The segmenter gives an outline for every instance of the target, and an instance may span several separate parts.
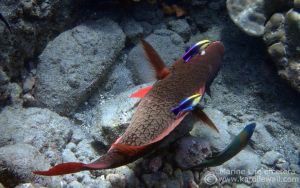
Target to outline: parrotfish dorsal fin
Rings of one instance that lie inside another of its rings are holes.
[[[146,56],[151,65],[155,71],[156,73],[156,78],[160,80],[161,79],[165,78],[170,72],[169,70],[159,55],[151,45],[143,39],[140,39]]]

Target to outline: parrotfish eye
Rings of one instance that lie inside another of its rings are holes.
[[[212,41],[207,40],[203,40],[195,44],[190,48],[186,51],[186,53],[181,57],[183,58],[185,63],[189,61],[189,59],[198,53],[202,54],[200,55],[206,54],[204,53],[206,48],[208,47],[211,42]]]

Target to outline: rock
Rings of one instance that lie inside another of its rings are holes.
[[[177,34],[172,31],[164,29],[159,30],[155,30],[154,33],[145,38],[146,41],[149,42],[158,53],[167,65],[170,66],[181,56],[183,55],[184,51],[184,43],[182,38]],[[130,52],[128,56],[128,65],[134,73],[134,77],[138,79],[137,83],[145,83],[150,82],[155,80],[155,76],[149,63],[146,59],[142,47],[139,45],[135,46]]]
[[[65,187],[70,188],[83,188],[84,186],[80,183],[77,181],[73,181]]]
[[[194,181],[194,179],[193,172],[190,170],[186,171],[183,171],[182,176],[183,174],[183,183],[184,183],[183,187],[190,187],[190,183]]]
[[[114,174],[108,174],[106,178],[111,184],[114,188],[125,188],[126,186],[126,180],[124,175]]]
[[[264,25],[268,18],[270,16],[274,13],[279,9],[285,9],[283,8],[289,6],[289,1],[273,0],[274,1],[268,0],[255,0],[251,1],[245,0],[226,0],[226,4],[230,17],[235,24],[243,31],[249,35],[254,36],[262,36],[264,33],[265,27]]]
[[[183,172],[182,174],[181,168],[180,170],[179,168],[175,170],[174,173],[174,177],[179,181],[180,185],[180,187],[183,187],[184,183],[183,176]]]
[[[110,95],[116,95],[126,90],[135,86],[133,76],[129,69],[125,66],[125,64],[127,61],[127,55],[124,55],[122,59],[122,63],[118,65],[115,66],[111,74],[110,76],[109,74],[108,80],[105,84],[104,89],[103,88],[99,88],[99,92],[103,92],[103,90],[107,91]]]
[[[9,187],[13,187],[21,183],[30,181],[41,185],[48,186],[56,187],[60,186],[60,177],[50,177],[52,178],[35,176],[32,173],[33,170],[45,169],[50,167],[49,162],[45,158],[38,150],[38,149],[28,144],[18,143],[20,144],[8,145],[0,148],[0,167],[1,175],[0,180],[5,186]]]
[[[25,109],[21,108],[5,107],[2,111],[0,115],[0,124],[4,126],[0,126],[1,137],[0,138],[0,147],[10,144],[20,143],[24,143],[32,145],[40,151],[49,154],[47,157],[49,161],[55,163],[60,160],[60,156],[57,151],[61,151],[66,144],[71,138],[73,130],[77,129],[68,119],[46,109],[33,108],[29,108]]]
[[[279,144],[278,145],[278,140],[274,139],[271,134],[267,131],[264,125],[259,122],[257,122],[256,130],[252,136],[253,144],[254,149],[259,150],[265,151],[266,152],[276,148],[278,148]]]
[[[260,169],[261,165],[260,157],[256,154],[247,150],[243,150],[235,156],[235,157],[228,161],[223,164],[224,167],[230,170],[235,171],[239,170],[244,173],[238,174],[233,174],[235,175],[250,176],[255,174],[258,169]]]
[[[205,158],[210,157],[212,153],[211,152],[209,144],[206,140],[190,136],[191,137],[184,137],[178,141],[177,142],[178,146],[175,152],[175,160],[180,168],[188,169],[197,165],[201,163]]]
[[[268,152],[264,154],[264,155],[262,159],[262,163],[268,165],[274,165],[279,158],[282,157],[282,154],[279,153],[275,151],[272,150]]]
[[[102,19],[92,22],[87,22],[76,27],[61,34],[48,44],[44,51],[39,57],[39,63],[37,69],[37,79],[35,95],[37,100],[59,113],[64,114],[69,114],[75,110],[90,94],[90,91],[94,90],[96,86],[104,80],[109,69],[124,46],[125,40],[125,36],[120,27],[114,22],[108,19]]]
[[[1,66],[0,68],[0,86],[8,83],[9,82],[9,78],[5,72],[3,70]]]
[[[0,11],[6,19],[10,22],[13,32],[11,33],[5,28],[4,24],[0,23],[0,48],[1,53],[0,57],[2,65],[7,68],[7,73],[9,77],[18,78],[24,69],[24,63],[29,59],[35,58],[36,54],[40,54],[46,43],[66,28],[71,26],[81,15],[79,14],[74,14],[73,10],[77,13],[79,8],[81,11],[81,6],[78,6],[78,3],[85,1],[77,0],[71,3],[70,1],[66,0],[59,1],[53,0],[43,1],[25,0],[15,1],[13,2],[9,0],[2,0],[0,3]]]
[[[161,187],[161,182],[168,180],[168,176],[166,174],[159,172],[158,173],[150,174],[144,174],[142,175],[142,179],[144,182],[147,188],[157,187]]]
[[[167,163],[164,163],[164,166],[162,170],[163,172],[170,176],[172,176],[173,172],[173,168],[171,164]]]
[[[267,19],[263,8],[264,4],[264,1],[262,0],[249,1],[243,0],[227,0],[226,4],[230,17],[237,26],[243,31],[250,35],[255,36],[262,36],[264,32],[264,24],[266,20]]]
[[[162,166],[162,162],[163,164],[161,156],[157,156],[153,158],[152,158],[149,163],[149,169],[153,172],[157,172]]]
[[[226,118],[223,113],[217,110],[209,108],[206,108],[204,111],[208,116],[215,124],[219,130],[219,134],[216,134],[216,133],[213,129],[209,128],[203,123],[199,121],[194,127],[191,133],[194,136],[196,136],[208,141],[213,151],[215,150],[217,151],[221,151],[223,150],[230,144],[231,140],[230,136],[228,132],[228,122]]]
[[[9,83],[7,87],[7,92],[9,93],[9,97],[11,104],[22,104],[21,96],[22,92],[22,88],[16,83]]]
[[[184,41],[188,41],[190,37],[191,33],[191,29],[188,23],[185,19],[179,19],[175,20],[172,20],[168,22],[168,28],[173,31],[180,35],[184,40]]]
[[[67,149],[65,149],[62,153],[62,161],[65,162],[73,162],[77,161],[77,159],[75,155],[71,150]]]
[[[137,42],[139,38],[141,38],[143,34],[144,31],[142,26],[137,22],[133,19],[128,19],[126,18],[121,24],[123,30],[126,36],[129,40],[133,42]]]
[[[141,3],[142,4],[137,4],[134,8],[133,13],[133,17],[134,15],[135,20],[140,21],[148,21],[152,24],[157,24],[161,23],[161,20],[163,20],[163,14],[161,10],[156,6],[145,6],[145,4]]]
[[[23,83],[23,93],[27,93],[31,91],[33,89],[35,82],[35,77],[34,77],[30,75],[27,77],[26,77]]]
[[[292,187],[294,188],[299,187],[300,184],[298,180],[299,180],[299,175],[294,173],[281,173],[284,171],[278,171],[266,169],[262,169],[254,178],[257,180],[253,184],[254,187],[266,188],[273,187]]]
[[[89,130],[94,139],[104,144],[105,145],[109,145],[117,139],[125,130],[130,122],[132,116],[134,112],[135,107],[140,99],[133,98],[129,98],[130,95],[143,87],[145,87],[148,85],[141,85],[128,90],[121,93],[116,96],[109,99],[98,102],[93,108],[83,111],[75,117],[80,116],[81,120],[82,121],[90,127]]]
[[[138,183],[138,180],[134,173],[134,171],[126,166],[122,166],[120,167],[119,167],[115,169],[114,170],[114,174],[124,175],[123,176],[125,177],[126,181],[126,186],[131,187],[136,187]]]

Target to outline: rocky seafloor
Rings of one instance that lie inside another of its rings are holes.
[[[124,7],[117,4],[104,5],[92,2],[83,6],[81,1],[71,4],[66,1],[27,1],[13,2],[8,1],[0,1],[0,9],[4,16],[8,18],[14,31],[11,35],[0,23],[1,40],[0,99],[1,110],[0,117],[0,187],[108,187],[118,188],[129,187],[168,187],[172,188],[189,187],[300,187],[300,94],[278,76],[276,67],[269,56],[263,39],[249,36],[243,32],[231,21],[227,11],[225,1],[195,1],[187,6],[187,16],[180,18],[165,16],[160,8],[143,2]],[[41,170],[62,162],[81,161],[87,163],[93,161],[106,152],[110,145],[127,127],[139,101],[128,97],[136,90],[155,81],[139,42],[139,38],[145,38],[159,53],[165,62],[170,65],[183,54],[186,48],[201,39],[220,40],[224,43],[225,51],[221,70],[211,86],[212,97],[204,96],[205,111],[214,121],[221,133],[216,134],[200,122],[195,123],[190,134],[176,141],[162,150],[157,151],[133,163],[114,169],[94,171],[87,171],[56,177],[43,177],[32,174],[32,170]],[[202,160],[213,152],[221,151],[230,143],[232,138],[249,122],[256,122],[257,126],[249,145],[234,158],[220,166],[199,170],[186,170],[182,168]]]

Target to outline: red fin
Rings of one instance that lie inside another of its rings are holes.
[[[205,112],[200,109],[201,108],[196,107],[193,111],[193,114],[197,116],[195,117],[197,117],[207,125],[209,125],[207,126],[213,129],[217,132],[219,133],[219,130],[218,129],[212,121],[205,113]]]
[[[148,86],[146,87],[141,89],[131,95],[130,98],[142,98],[151,90],[153,86]]]
[[[170,132],[171,132],[178,126],[188,113],[189,112],[187,112],[183,114],[174,121],[171,126],[170,126],[154,139],[148,143],[143,145],[137,146],[133,146],[124,144],[120,144],[118,143],[121,139],[121,137],[116,140],[114,144],[113,143],[110,149],[116,149],[122,152],[122,153],[126,153],[129,156],[135,156],[147,149],[148,149],[149,146],[160,141],[170,134]]]
[[[85,165],[87,164],[76,162],[71,162],[69,163],[63,163],[55,166],[47,171],[33,171],[34,174],[47,176],[51,176],[67,174],[72,173],[78,172],[83,170],[87,170],[87,169]]]
[[[145,54],[149,62],[150,62],[156,73],[156,78],[160,80],[161,79],[165,78],[166,76],[170,74],[170,72],[166,65],[164,63],[161,58],[151,45],[147,42],[145,40],[141,39],[141,43],[143,47]]]
[[[140,153],[144,151],[147,147],[148,145],[137,146],[133,146],[125,144],[120,144],[116,143],[111,146],[110,150],[112,149],[116,149],[129,156],[136,156]]]

